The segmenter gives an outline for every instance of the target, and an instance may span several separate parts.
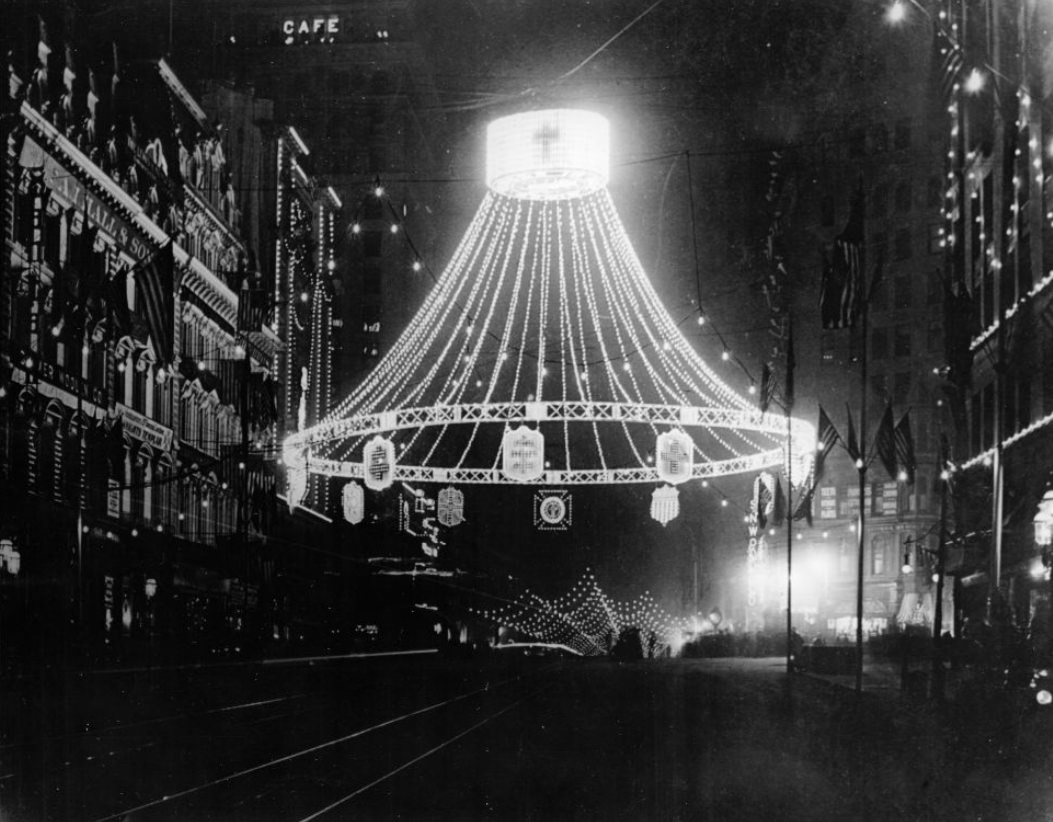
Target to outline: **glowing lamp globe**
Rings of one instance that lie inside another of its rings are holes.
[[[496,193],[519,199],[547,201],[578,198],[604,188],[608,182],[609,124],[605,117],[592,112],[573,109],[553,109],[520,113],[495,120],[488,126],[486,183]]]

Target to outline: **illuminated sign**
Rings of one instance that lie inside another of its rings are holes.
[[[282,31],[285,44],[292,44],[309,39],[319,42],[332,42],[340,32],[340,17],[335,15],[304,18],[287,18],[282,21]]]

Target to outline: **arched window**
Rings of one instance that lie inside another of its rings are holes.
[[[178,495],[177,483],[175,479],[175,463],[171,454],[163,453],[158,460],[154,488],[154,511],[153,518],[158,522],[170,528],[174,526],[176,522],[175,505]]]
[[[62,472],[63,478],[63,499],[69,504],[79,507],[86,504],[84,474],[85,452],[84,448],[88,422],[87,415],[82,412],[73,415],[67,428]]]
[[[132,463],[131,494],[131,518],[139,523],[149,521],[150,515],[152,492],[151,485],[153,474],[152,468],[154,456],[152,448],[148,445],[142,443],[135,451]]]
[[[62,480],[65,431],[65,408],[58,400],[52,400],[46,407],[42,425],[38,432],[39,486],[38,493],[59,502],[62,498]]]

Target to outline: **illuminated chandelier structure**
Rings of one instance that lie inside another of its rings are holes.
[[[491,122],[487,136],[487,193],[446,269],[405,331],[369,376],[321,422],[288,438],[282,454],[294,488],[310,473],[361,480],[374,491],[399,481],[471,484],[593,485],[684,481],[759,470],[783,463],[787,439],[787,417],[764,413],[730,387],[696,353],[658,299],[623,228],[607,190],[609,129],[607,119],[588,111],[560,109],[520,113]],[[814,429],[803,420],[790,421],[794,481],[805,473],[814,448]]]

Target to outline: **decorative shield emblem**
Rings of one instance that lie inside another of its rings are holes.
[[[566,530],[570,527],[572,510],[570,492],[566,490],[545,490],[535,493],[535,506],[534,525],[539,530]]]
[[[391,486],[394,478],[395,456],[394,442],[378,435],[370,440],[366,445],[363,452],[363,464],[366,488],[376,491],[383,490]]]
[[[364,518],[364,492],[362,486],[354,481],[349,481],[344,487],[342,494],[342,502],[344,519],[351,524],[356,525],[362,522]]]
[[[308,478],[307,471],[303,469],[290,468],[287,472],[287,502],[291,513],[298,505],[300,505],[306,495]]]
[[[656,440],[656,460],[657,472],[660,479],[670,484],[675,485],[686,481],[692,477],[694,446],[693,441],[689,435],[682,431],[672,431],[659,434]]]
[[[437,517],[441,525],[448,527],[455,527],[464,521],[464,493],[453,487],[448,487],[438,491],[437,510]]]
[[[652,494],[652,500],[650,513],[652,518],[664,526],[679,515],[679,492],[677,488],[670,486],[663,486],[654,490]]]
[[[534,480],[540,477],[544,470],[544,437],[540,431],[531,429],[521,424],[518,428],[505,432],[503,439],[503,454],[502,471],[509,478],[524,482]]]

